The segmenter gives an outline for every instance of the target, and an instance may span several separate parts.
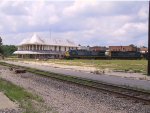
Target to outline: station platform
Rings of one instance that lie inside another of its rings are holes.
[[[116,76],[110,76],[99,74],[101,75],[97,74],[89,73],[81,71],[78,71],[67,69],[58,68],[49,66],[45,66],[41,64],[40,63],[35,65],[36,64],[28,63],[19,62],[7,61],[2,61],[10,64],[14,64],[16,65],[29,67],[45,71],[53,72],[54,73],[63,74],[65,75],[78,77],[90,80],[92,80],[108,83],[116,85],[127,86],[131,87],[136,88],[147,90],[150,90],[150,81],[148,80],[139,80],[127,78],[124,78]]]

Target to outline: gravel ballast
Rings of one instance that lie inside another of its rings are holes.
[[[47,77],[44,77],[37,75],[31,73],[15,74],[6,67],[0,66],[0,77],[9,81],[26,89],[26,90],[37,94],[43,98],[45,103],[47,107],[53,109],[48,112],[69,113],[150,113],[150,105],[144,105],[141,103],[134,102],[133,100],[128,100],[125,98],[119,98],[115,95],[114,95],[94,89],[65,82],[57,80],[52,79]]]

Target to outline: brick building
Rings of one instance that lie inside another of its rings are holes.
[[[143,47],[139,48],[141,53],[148,53],[148,48],[146,47]]]
[[[133,52],[137,51],[137,47],[132,45],[128,45],[130,46],[109,46],[109,51],[133,51],[131,52],[135,51]]]
[[[91,49],[89,50],[94,51],[106,51],[107,49],[104,45],[103,47],[101,46],[94,46],[89,48]]]

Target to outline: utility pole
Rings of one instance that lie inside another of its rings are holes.
[[[150,0],[149,3],[149,9],[148,22],[148,66],[147,75],[150,76]]]

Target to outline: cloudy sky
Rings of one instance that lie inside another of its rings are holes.
[[[96,45],[100,46],[117,45],[125,45],[134,44],[140,46],[147,46],[148,32],[148,1],[100,1],[92,0],[88,1],[82,0],[52,0],[48,1],[43,0],[39,1],[24,0],[11,1],[1,0],[0,5],[0,35],[3,40],[3,44],[13,44],[18,45],[24,38],[28,38],[32,36],[32,34],[36,32],[40,37],[45,38],[50,38],[50,30],[51,32],[51,38],[56,39],[54,38],[61,39],[68,39],[73,41],[78,44],[85,45],[89,45],[91,46]]]

